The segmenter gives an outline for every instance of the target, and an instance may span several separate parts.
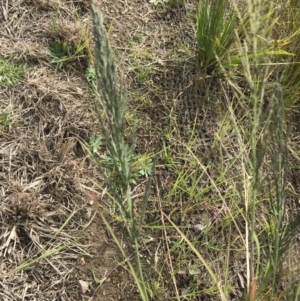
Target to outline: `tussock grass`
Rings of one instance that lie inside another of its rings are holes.
[[[88,65],[92,63],[92,36],[91,31],[89,27],[89,22],[80,20],[78,15],[74,16],[71,20],[63,18],[61,15],[61,11],[58,7],[52,21],[49,26],[49,30],[53,39],[48,45],[50,58],[51,58],[51,63],[56,64],[60,68],[67,65],[75,64],[80,62],[84,65]]]
[[[227,53],[234,42],[236,37],[236,33],[238,30],[238,20],[237,13],[233,10],[228,10],[228,0],[222,0],[212,1],[207,0],[203,1],[199,1],[197,12],[197,31],[196,31],[198,47],[197,55],[199,64],[202,69],[207,69],[213,71],[217,64],[217,57],[222,59]]]

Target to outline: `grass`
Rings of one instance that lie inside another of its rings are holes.
[[[268,3],[258,0],[245,1],[243,6],[223,0],[212,1],[202,0],[196,5],[191,1],[144,1],[140,7],[128,0],[120,15],[112,6],[114,1],[106,3],[104,20],[95,3],[92,10],[95,51],[91,50],[92,41],[88,23],[80,19],[78,6],[69,16],[70,7],[59,9],[50,7],[45,16],[52,18],[47,26],[50,36],[44,45],[51,59],[35,60],[36,66],[29,64],[28,78],[23,82],[30,87],[20,93],[17,83],[22,78],[6,80],[6,91],[16,91],[17,99],[11,93],[13,120],[24,120],[21,128],[10,127],[10,114],[6,113],[7,103],[3,104],[0,119],[3,172],[9,179],[2,190],[3,202],[2,222],[7,228],[1,238],[4,251],[16,246],[16,252],[9,252],[0,278],[12,287],[15,279],[35,275],[50,262],[51,275],[60,276],[49,287],[71,283],[69,292],[56,297],[70,300],[119,299],[116,291],[133,300],[260,300],[299,300],[300,291],[298,242],[295,238],[299,230],[298,187],[299,169],[299,34],[298,1]],[[87,291],[73,296],[75,279],[65,272],[64,255],[75,262],[81,282],[87,284]],[[88,221],[78,235],[78,229],[88,214]],[[88,109],[90,97],[93,101],[92,116]],[[85,236],[80,246],[74,237]],[[27,254],[31,256],[16,258],[13,254]],[[105,272],[107,261],[113,262]],[[3,72],[5,77],[15,71]],[[51,299],[45,290],[45,300]],[[22,161],[14,158],[23,154]],[[101,227],[104,222],[108,235]],[[88,254],[88,248],[92,248],[93,255]],[[98,215],[90,215],[94,208]],[[20,53],[11,51],[17,58]]]
[[[99,169],[104,173],[109,194],[111,194],[122,218],[121,222],[125,237],[132,252],[133,252],[136,265],[133,265],[130,260],[125,261],[135,282],[141,297],[145,301],[150,300],[149,295],[149,288],[145,280],[139,251],[140,245],[139,238],[141,225],[149,191],[149,184],[144,195],[139,216],[135,212],[134,208],[135,206],[132,194],[131,184],[135,182],[136,173],[143,175],[149,174],[151,167],[146,166],[145,168],[134,166],[134,159],[136,163],[133,147],[128,145],[125,140],[126,93],[122,81],[118,84],[118,78],[116,74],[116,67],[106,31],[103,24],[102,16],[94,5],[92,8],[94,28],[96,72],[97,76],[96,86],[98,94],[98,101],[95,105],[99,123],[104,140],[109,156],[102,158],[109,163],[109,168],[105,168],[103,161],[96,160]],[[110,225],[100,210],[97,211],[105,223],[115,242],[122,254],[125,260],[131,257],[124,249],[120,239]],[[112,181],[114,177],[116,182]],[[113,174],[112,172],[111,167],[113,167]]]
[[[0,126],[3,127],[8,125],[11,124],[11,121],[9,117],[9,113],[3,112],[0,115]]]
[[[24,69],[22,65],[18,64],[12,60],[7,58],[0,58],[0,85],[3,86],[11,87],[17,84],[24,76]]]
[[[86,65],[91,66],[92,62],[92,51],[91,42],[92,38],[91,34],[88,29],[87,23],[81,22],[78,16],[75,16],[75,20],[73,24],[69,24],[61,17],[61,13],[58,7],[56,13],[50,26],[50,31],[53,39],[49,44],[49,54],[51,59],[51,63],[56,64],[60,68],[67,65],[71,65],[77,62],[80,62]],[[88,66],[86,72],[89,73]]]
[[[217,1],[211,4],[207,1],[200,1],[197,11],[197,37],[198,47],[197,56],[200,67],[207,71],[219,68],[224,72],[225,78],[219,85],[222,91],[223,104],[219,102],[212,107],[218,107],[216,118],[224,117],[219,121],[208,158],[205,162],[199,158],[199,152],[196,140],[199,115],[193,115],[191,122],[194,126],[188,134],[186,143],[179,136],[179,124],[166,137],[166,143],[171,148],[165,148],[163,152],[175,177],[165,197],[167,201],[160,200],[159,205],[161,217],[156,226],[148,227],[163,231],[166,241],[164,258],[168,263],[168,271],[157,267],[154,294],[158,300],[167,288],[159,280],[165,275],[172,275],[168,285],[173,287],[175,299],[179,300],[183,297],[178,286],[178,272],[185,277],[184,299],[192,299],[204,294],[215,300],[227,300],[234,291],[234,283],[229,276],[232,265],[232,256],[242,256],[246,259],[243,274],[238,272],[240,283],[244,290],[242,299],[250,301],[259,300],[277,300],[277,298],[298,298],[298,285],[292,281],[293,292],[278,289],[283,282],[282,271],[298,225],[299,216],[288,218],[286,209],[288,166],[288,138],[285,125],[286,119],[285,115],[286,105],[283,91],[285,86],[275,68],[281,66],[274,61],[279,58],[288,62],[288,56],[296,57],[292,51],[285,52],[282,45],[277,48],[270,48],[268,41],[272,38],[276,22],[273,7],[268,8],[259,1],[254,1],[254,5],[248,3],[247,11],[228,11],[228,1]],[[184,233],[179,225],[190,218],[189,212],[194,212],[196,207],[208,212],[184,229],[191,227],[195,230],[194,238]],[[239,77],[227,72],[223,65],[231,54],[233,47],[239,51],[239,61],[235,60],[240,69]],[[183,151],[175,154],[168,153],[175,146]],[[290,36],[296,37],[297,29],[292,26]],[[168,214],[164,213],[169,204],[173,207]],[[142,76],[143,72],[139,78],[142,82],[149,79]],[[109,131],[114,132],[118,127],[111,127]],[[293,279],[290,268],[288,278]],[[240,29],[236,28],[238,23],[242,24]],[[127,176],[121,181],[126,183]],[[130,214],[131,219],[138,218]],[[199,291],[199,282],[203,288]],[[271,14],[264,14],[268,9]],[[105,113],[108,108],[103,105]],[[176,239],[169,238],[175,234]],[[219,257],[226,258],[225,262]],[[241,38],[237,35],[242,32]]]
[[[298,80],[300,55],[298,50],[300,41],[300,30],[298,24],[296,20],[299,16],[299,3],[295,1],[292,1],[289,6],[285,9],[283,13],[283,18],[277,26],[284,25],[285,29],[284,36],[280,37],[279,41],[275,41],[280,44],[290,52],[294,54],[288,61],[286,66],[284,67],[283,78],[282,78],[284,98],[285,107],[292,108],[295,104],[297,107],[297,103],[299,100],[299,87]]]
[[[215,68],[217,64],[217,56],[222,60],[234,42],[235,42],[236,34],[239,31],[238,26],[238,20],[237,13],[233,10],[228,10],[228,0],[220,0],[211,2],[207,0],[205,1],[200,1],[197,10],[197,38],[198,52],[197,50],[199,66],[203,69],[212,72]]]

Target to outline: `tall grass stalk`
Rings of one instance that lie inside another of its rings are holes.
[[[256,206],[261,184],[261,165],[263,161],[263,152],[260,151],[257,146],[261,133],[262,125],[262,115],[265,92],[265,86],[268,70],[267,66],[261,67],[262,59],[259,55],[259,34],[261,34],[261,9],[259,1],[248,1],[248,8],[250,31],[245,30],[244,34],[245,38],[242,44],[242,41],[239,47],[240,51],[240,55],[243,59],[241,61],[244,77],[250,93],[249,98],[249,104],[252,116],[250,114],[251,125],[252,129],[250,131],[251,158],[250,161],[251,170],[248,171],[252,178],[252,182],[250,190],[250,198],[245,198],[246,222],[246,232],[247,242],[246,247],[247,269],[247,295],[249,301],[254,301],[256,289],[256,276],[259,272],[254,269],[260,265],[255,262],[255,256],[259,251],[260,246],[257,239],[257,235],[255,230],[256,220]],[[251,53],[251,62],[249,57],[247,53]]]
[[[122,79],[117,78],[115,63],[107,34],[103,22],[101,14],[93,3],[92,8],[92,12],[94,28],[95,50],[96,73],[97,75],[96,89],[98,93],[98,101],[95,106],[101,131],[106,143],[107,150],[113,161],[117,174],[117,179],[113,179],[109,173],[103,167],[98,160],[98,165],[105,177],[107,186],[122,217],[123,228],[125,236],[128,240],[128,248],[132,248],[136,258],[135,267],[128,259],[126,262],[138,288],[141,297],[143,301],[149,301],[148,289],[145,281],[139,253],[139,228],[142,221],[143,212],[140,212],[140,219],[135,214],[133,200],[131,197],[131,184],[130,186],[132,160],[130,160],[133,149],[127,145],[124,139],[125,125],[126,101],[126,93]],[[128,258],[116,234],[105,218],[103,214],[100,214],[112,236],[124,257]],[[143,203],[142,207],[145,208],[149,190],[149,184],[143,199]]]
[[[283,239],[285,235],[286,229],[284,224],[285,210],[285,200],[287,168],[287,141],[283,126],[284,118],[284,107],[282,93],[279,83],[274,86],[272,102],[270,130],[270,140],[272,145],[273,153],[271,159],[271,167],[273,171],[272,178],[269,184],[270,186],[274,182],[275,194],[273,198],[272,187],[270,187],[270,210],[273,214],[273,221],[270,221],[271,226],[273,223],[275,227],[271,227],[271,231],[270,235],[271,239],[269,243],[269,265],[267,271],[270,275],[268,275],[271,279],[271,289],[275,291],[277,275],[276,274],[279,270],[282,264],[284,252],[284,243]]]

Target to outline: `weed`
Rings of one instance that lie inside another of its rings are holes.
[[[128,165],[131,164],[131,171],[129,180],[131,184],[135,184],[138,179],[142,177],[148,177],[151,173],[152,168],[153,164],[152,159],[147,156],[134,155],[132,148],[125,144],[125,159]],[[98,160],[98,164],[102,166],[106,166],[106,170],[109,171],[110,176],[112,179],[121,180],[116,178],[121,172],[122,165],[119,159],[114,160],[113,158],[108,155],[100,155]]]
[[[53,63],[57,64],[59,68],[62,68],[64,63],[68,61],[70,62],[71,52],[71,46],[66,42],[59,40],[55,40],[55,41],[49,43],[50,57],[52,58],[51,63]]]
[[[91,83],[95,82],[97,78],[96,75],[96,71],[94,66],[93,65],[89,65],[85,73],[85,77],[88,82]]]
[[[90,138],[89,143],[89,147],[91,150],[93,154],[99,154],[99,149],[101,145],[102,147],[104,143],[103,138],[103,137],[99,135],[100,136],[94,136]]]
[[[24,71],[23,66],[13,62],[13,60],[5,58],[0,58],[0,85],[11,87],[17,84],[24,76]]]
[[[115,65],[106,30],[103,24],[101,15],[93,2],[92,11],[94,28],[96,73],[97,77],[96,87],[98,94],[98,101],[95,106],[102,135],[109,155],[106,159],[114,168],[118,182],[113,180],[109,171],[103,167],[101,160],[96,160],[99,168],[104,174],[109,193],[117,206],[122,217],[123,223],[123,229],[126,239],[128,239],[128,246],[135,255],[136,265],[135,269],[130,260],[125,261],[138,288],[142,300],[149,301],[149,288],[145,280],[140,259],[139,244],[139,231],[145,210],[149,192],[149,184],[144,195],[140,215],[135,215],[134,204],[131,194],[132,171],[134,164],[133,148],[129,146],[124,140],[125,132],[126,94],[122,80],[118,85],[118,79],[116,75]],[[119,249],[126,260],[128,257],[118,237],[100,210],[97,211],[105,223]],[[145,169],[142,173],[146,173],[149,171]]]
[[[69,25],[68,21],[59,19],[59,9],[58,9],[50,26],[50,30],[54,40],[49,43],[49,47],[51,62],[55,64],[60,68],[71,63],[78,61],[82,61],[90,63],[92,55],[91,54],[90,43],[91,45],[91,37],[88,31],[87,25],[81,24],[78,20],[76,28],[73,24]]]

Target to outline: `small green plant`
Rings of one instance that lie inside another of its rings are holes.
[[[89,143],[89,147],[91,150],[93,154],[99,154],[99,148],[104,145],[103,137],[99,135],[98,136],[94,136],[90,138]]]
[[[198,48],[197,52],[198,58],[198,62],[201,68],[212,72],[217,64],[217,56],[221,61],[235,41],[235,32],[237,29],[237,20],[238,22],[237,14],[233,9],[229,10],[229,0],[219,0],[213,1],[205,0],[201,0],[197,8],[197,40]]]
[[[132,148],[131,148],[126,145],[125,148],[126,154],[125,159],[128,163],[132,165],[131,167],[130,180],[129,180],[131,184],[135,184],[138,179],[142,177],[147,177],[151,174],[153,163],[151,158],[133,154]],[[114,163],[114,161],[110,156],[106,155],[101,155],[98,163],[104,165],[111,174],[112,178],[115,178],[121,171],[122,166],[118,159]]]
[[[49,48],[51,60],[51,63],[57,64],[58,67],[61,68],[65,65],[81,60],[89,62],[91,58],[91,52],[90,45],[91,37],[88,33],[87,25],[81,24],[80,25],[75,33],[76,36],[71,38],[71,40],[65,37],[67,33],[60,33],[60,29],[64,26],[58,23],[59,17],[59,9],[58,9],[52,22],[50,26],[50,30],[54,40],[49,43]]]
[[[89,65],[85,73],[85,77],[88,82],[91,83],[95,82],[97,78],[96,75],[96,71],[94,66],[93,65]]]
[[[50,55],[51,59],[51,63],[57,64],[58,67],[61,68],[65,65],[75,62],[79,59],[82,58],[86,58],[87,56],[85,53],[86,44],[85,43],[81,44],[71,45],[68,42],[60,40],[61,39],[57,39],[55,40],[49,44]]]
[[[136,184],[136,181],[141,177],[146,177],[150,176],[153,164],[152,159],[147,156],[143,156],[135,154],[134,153],[131,147],[130,148],[126,143],[125,148],[125,159],[128,165],[131,164],[131,168],[130,181],[131,184]],[[118,158],[117,158],[115,163],[114,159],[108,154],[100,154],[99,149],[100,147],[105,146],[105,139],[100,135],[94,136],[90,138],[88,146],[94,156],[98,155],[97,156],[97,161],[99,165],[104,166],[109,173],[112,178],[116,178],[116,177],[121,171],[122,165]]]
[[[24,71],[23,66],[16,63],[12,60],[11,59],[3,58],[0,57],[0,85],[4,86],[11,87],[18,83],[23,77],[24,75]]]
[[[68,61],[70,61],[72,55],[71,52],[72,49],[70,45],[66,42],[65,42],[58,39],[49,44],[50,56],[52,58],[51,63],[53,63],[57,64],[59,68],[62,68],[64,63]]]

